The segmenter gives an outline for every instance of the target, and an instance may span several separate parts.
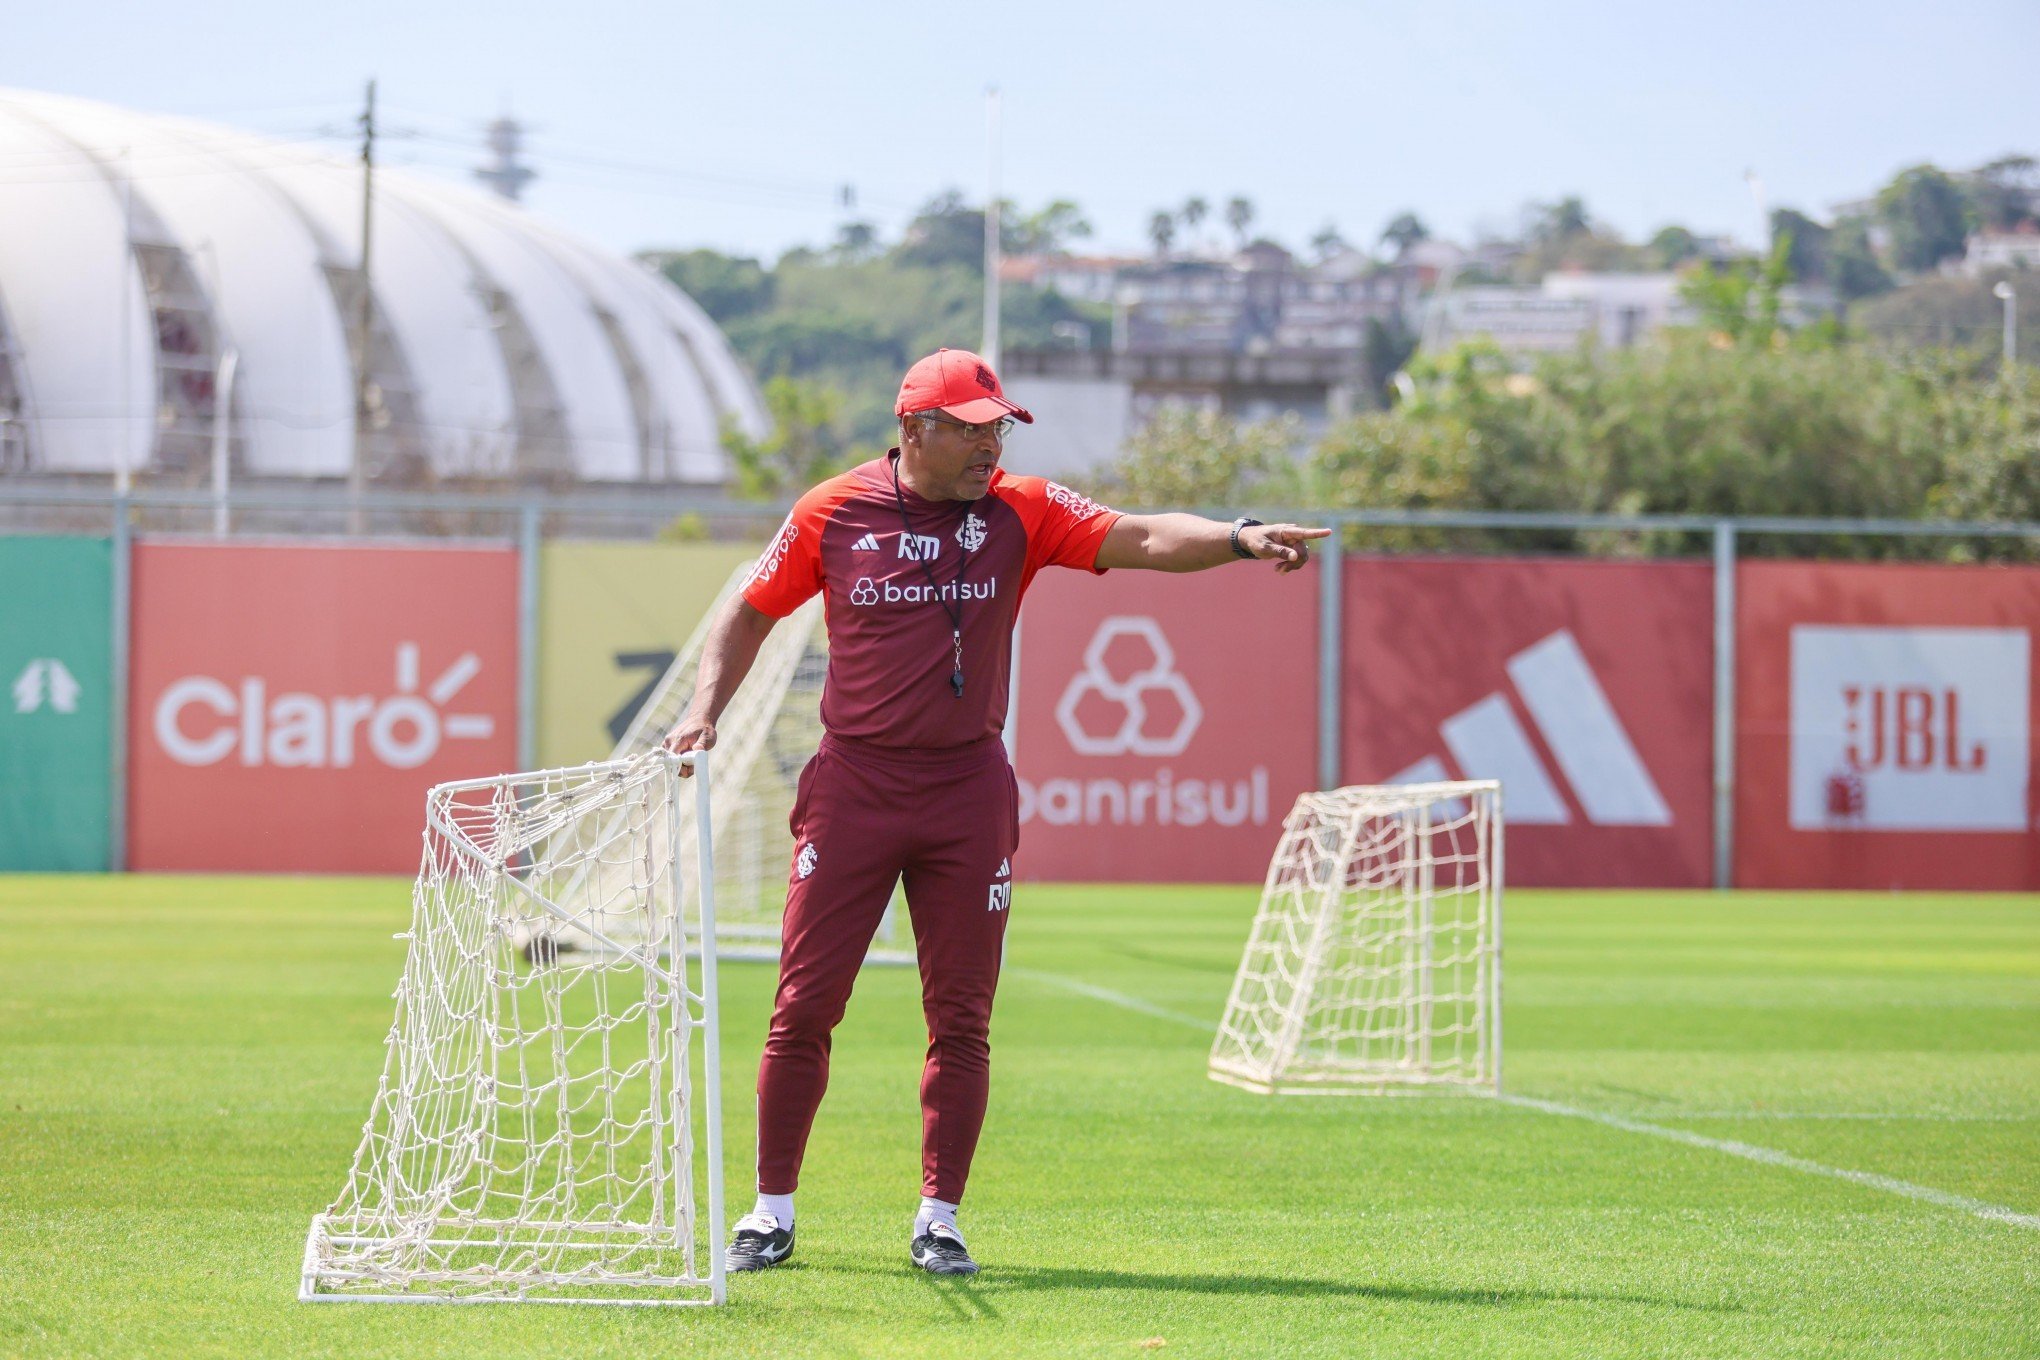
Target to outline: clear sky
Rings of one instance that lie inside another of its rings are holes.
[[[1025,207],[1068,196],[1088,210],[1101,249],[1144,250],[1148,215],[1197,193],[1215,206],[1242,193],[1259,207],[1258,228],[1299,247],[1328,222],[1365,244],[1396,211],[1411,207],[1445,236],[1513,226],[1521,203],[1578,192],[1596,216],[1635,238],[1671,221],[1754,241],[1760,221],[1745,172],[1755,170],[1768,203],[1822,215],[1919,160],[1964,168],[2011,151],[2040,152],[2040,4],[2033,0],[1719,0],[1707,6],[1510,0],[1384,3],[1043,0],[1023,6],[848,0],[798,4],[353,0],[342,3],[116,0],[32,5],[14,0],[0,29],[0,85],[71,94],[303,139],[346,125],[371,74],[381,81],[390,162],[460,173],[480,159],[480,125],[507,107],[532,126],[530,208],[617,249],[703,245],[769,256],[794,243],[825,243],[845,216],[837,190],[854,185],[859,212],[892,237],[919,202],[952,185],[979,199],[986,181],[985,89],[1002,89],[1004,192]]]

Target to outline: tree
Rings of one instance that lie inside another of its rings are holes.
[[[1837,221],[1828,239],[1828,259],[1829,281],[1845,302],[1881,294],[1893,287],[1893,281],[1878,258],[1869,236],[1869,223],[1862,218],[1852,217]]]
[[[1395,216],[1384,228],[1379,237],[1380,242],[1392,246],[1396,257],[1401,259],[1417,244],[1430,238],[1431,234],[1428,228],[1414,212],[1404,211]]]
[[[1772,242],[1790,238],[1787,266],[1794,281],[1805,284],[1832,283],[1830,253],[1831,229],[1793,209],[1781,208],[1770,213],[1769,228]]]
[[[1981,167],[1970,176],[1968,186],[1978,219],[1983,226],[2000,231],[2011,230],[2034,220],[2040,213],[2040,163],[2030,156],[2014,155],[2000,158]]]
[[[925,266],[957,265],[982,275],[985,230],[983,209],[968,206],[959,190],[951,188],[925,203],[908,225],[902,243],[894,250],[895,258],[902,264]]]
[[[725,325],[738,318],[752,315],[770,306],[774,295],[773,278],[756,259],[723,255],[713,250],[699,249],[683,252],[647,252],[643,257],[706,311],[718,324]]]
[[[1497,352],[1472,345],[1414,361],[1415,395],[1389,411],[1362,415],[1330,429],[1309,460],[1310,503],[1330,506],[1750,515],[1804,515],[1919,518],[1947,512],[2012,520],[2040,514],[2040,376],[2023,372],[2004,382],[1946,351],[1901,356],[1866,345],[1723,345],[1693,330],[1648,347],[1547,357],[1523,374]],[[1491,545],[1512,550],[1691,551],[1691,541],[1670,535],[1656,540],[1554,531],[1507,535],[1369,530],[1370,547]],[[1766,536],[1750,545],[1754,552],[1781,555],[1867,553],[1871,542]],[[1947,553],[1947,546],[1885,542],[1876,552]],[[1961,544],[1959,551],[2035,554],[2033,543],[2009,543],[1996,550]]]
[[[1194,195],[1186,200],[1179,211],[1179,216],[1186,233],[1193,237],[1197,229],[1209,214],[1209,204],[1200,196]],[[1190,244],[1195,249],[1194,238]]]
[[[1176,219],[1174,215],[1166,211],[1157,210],[1150,218],[1147,229],[1149,238],[1153,245],[1157,256],[1163,258],[1168,257],[1175,233]]]
[[[1529,210],[1529,236],[1532,241],[1542,244],[1561,244],[1590,233],[1591,223],[1582,199],[1574,194],[1551,203],[1532,204]]]
[[[1749,259],[1709,265],[1686,276],[1679,289],[1682,297],[1698,314],[1700,328],[1715,338],[1767,350],[1779,335],[1783,287],[1791,276],[1789,262],[1792,240],[1789,234],[1775,238],[1770,255],[1761,265]]]
[[[1108,468],[1098,491],[1123,504],[1153,507],[1207,507],[1239,503],[1254,494],[1271,502],[1292,499],[1295,455],[1305,442],[1302,424],[1292,415],[1269,421],[1243,423],[1215,409],[1166,404],[1130,439],[1120,458]]]
[[[1963,254],[1971,222],[1970,205],[1957,181],[1929,163],[1902,170],[1876,197],[1879,218],[1890,233],[1894,262],[1904,269],[1916,272],[1931,270],[1943,260]]]
[[[1414,356],[1418,343],[1418,335],[1406,326],[1399,316],[1386,323],[1377,318],[1369,318],[1366,324],[1362,350],[1375,401],[1384,406],[1389,402],[1390,385],[1397,374],[1402,371]]]
[[[1994,271],[1983,278],[1928,276],[1864,302],[1851,311],[1850,322],[1864,334],[1894,347],[1914,350],[1928,348],[1956,349],[1977,355],[1980,364],[1991,362],[2001,353],[2002,302],[1992,290],[2001,282],[2013,287],[2020,317],[2040,314],[2040,276],[2026,270]]]
[[[841,393],[828,386],[803,384],[789,377],[775,377],[765,384],[762,394],[774,428],[764,441],[749,440],[733,422],[725,422],[721,442],[731,461],[734,475],[733,494],[746,499],[768,499],[786,492],[802,490],[863,460],[847,439]]]
[[[1320,262],[1328,260],[1348,248],[1347,244],[1333,223],[1328,222],[1311,238],[1310,243]]]
[[[878,250],[878,238],[876,226],[868,221],[854,220],[842,224],[839,228],[837,238],[833,250],[838,258],[848,261],[866,260]]]
[[[1255,207],[1247,197],[1236,195],[1228,200],[1225,209],[1225,221],[1235,237],[1237,246],[1243,250],[1247,244],[1249,230],[1255,218]]]
[[[1054,255],[1064,253],[1073,240],[1091,236],[1093,228],[1078,206],[1069,200],[1057,199],[1036,212],[1024,215],[1013,209],[1002,206],[1002,246],[1007,252],[1018,255]]]
[[[1692,231],[1680,225],[1672,224],[1661,228],[1650,240],[1649,251],[1659,268],[1670,269],[1696,257],[1700,253],[1698,241]]]

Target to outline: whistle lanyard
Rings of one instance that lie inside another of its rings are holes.
[[[933,596],[952,623],[953,667],[950,683],[954,696],[960,700],[963,696],[965,680],[963,667],[961,593],[960,589],[969,558],[967,551],[959,553],[959,566],[950,591],[958,597],[954,606],[942,592],[928,557],[915,550],[914,555],[921,565]],[[888,460],[906,544],[912,546],[915,537],[905,504],[898,472],[898,462],[896,458]]]

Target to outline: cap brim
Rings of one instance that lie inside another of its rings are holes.
[[[987,423],[1008,415],[1024,423],[1034,423],[1034,418],[1030,412],[1001,397],[987,396],[971,401],[937,408],[958,420],[973,424]]]

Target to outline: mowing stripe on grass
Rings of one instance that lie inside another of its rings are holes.
[[[1694,1110],[1673,1108],[1652,1110],[1653,1116],[1660,1119],[1699,1120],[1925,1122],[1934,1123],[2024,1123],[2040,1120],[2040,1115],[1996,1114],[1959,1114],[1934,1112],[1848,1112]]]
[[[1625,1131],[1648,1135],[1723,1153],[1759,1163],[1837,1179],[2029,1229],[2040,1230],[2040,1215],[2022,1214],[2010,1208],[1875,1173],[1828,1166],[1776,1150],[1732,1140],[1724,1140],[1609,1113],[1595,1111],[1532,1097],[1505,1094],[1498,1098],[1505,1103],[1560,1116],[1583,1119]]]
[[[1002,969],[1004,974],[1042,983],[1153,1017],[1189,1026],[1209,1033],[1217,1030],[1216,1024],[1066,976],[1007,965]]]
[[[1628,1132],[1643,1134],[1727,1154],[1758,1163],[1836,1179],[2024,1228],[2040,1231],[2040,1215],[2024,1214],[2010,1208],[1880,1174],[1828,1166],[1779,1151],[1733,1140],[1718,1139],[1685,1130],[1527,1096],[1503,1094],[1497,1098],[1504,1103],[1562,1117],[1583,1119]],[[1217,1025],[1067,976],[1008,966],[1004,972],[1053,986],[1099,1001],[1209,1032],[1215,1031]]]

